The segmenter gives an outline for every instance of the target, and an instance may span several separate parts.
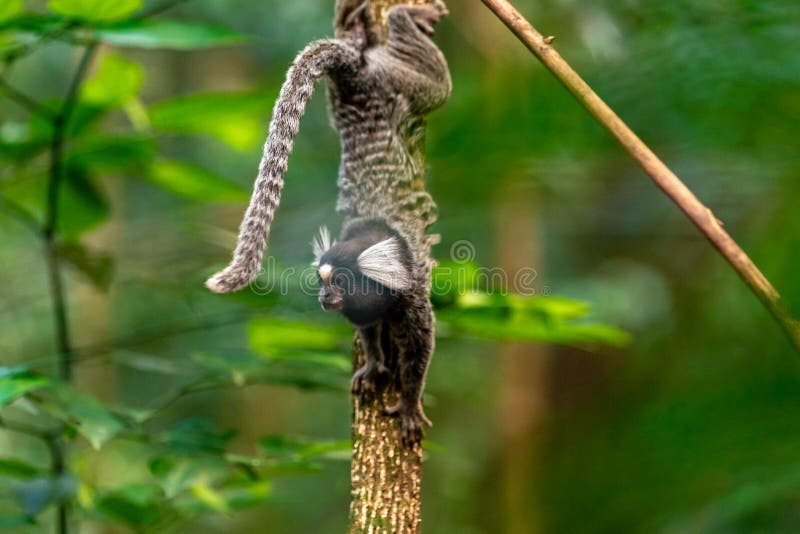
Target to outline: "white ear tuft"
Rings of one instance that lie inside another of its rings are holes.
[[[410,270],[404,261],[403,247],[396,236],[379,242],[363,251],[357,258],[357,263],[360,270],[365,276],[393,290],[406,290],[411,288],[412,282]]]
[[[330,234],[326,226],[320,227],[318,235],[314,237],[311,243],[315,259],[312,263],[313,266],[318,266],[322,257],[335,243],[335,241],[331,242]]]

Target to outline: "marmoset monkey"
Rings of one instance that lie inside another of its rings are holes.
[[[319,40],[306,47],[293,62],[276,103],[251,201],[241,224],[238,243],[230,265],[207,281],[207,288],[222,294],[243,288],[257,276],[283,185],[283,178],[299,123],[317,80],[327,76],[332,121],[341,138],[342,154],[338,180],[339,192],[337,210],[346,218],[338,243],[331,243],[326,231],[315,243],[316,262],[321,285],[319,300],[325,309],[339,311],[357,327],[366,356],[366,365],[355,373],[351,386],[355,395],[377,393],[393,382],[400,394],[398,403],[385,411],[400,417],[403,439],[411,443],[421,437],[423,424],[430,424],[422,409],[421,396],[434,342],[434,320],[429,298],[431,262],[429,254],[436,237],[425,233],[436,217],[436,206],[429,194],[417,187],[423,179],[425,115],[445,102],[452,87],[446,60],[431,38],[435,24],[448,12],[443,2],[389,7],[386,13],[388,33],[384,43],[366,2],[341,0],[336,38]]]

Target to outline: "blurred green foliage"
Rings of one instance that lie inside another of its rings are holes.
[[[0,261],[0,528],[34,532],[53,529],[55,507],[65,502],[75,528],[143,531],[264,532],[343,531],[347,516],[348,398],[350,327],[316,309],[307,278],[308,240],[317,225],[334,222],[338,141],[328,125],[321,89],[310,105],[290,165],[281,213],[276,221],[263,289],[223,298],[206,293],[201,280],[226,260],[257,164],[271,106],[293,55],[310,40],[331,34],[332,3],[193,0],[162,13],[162,3],[133,0],[4,0],[0,7]],[[454,93],[448,105],[431,116],[429,138],[430,189],[440,205],[441,263],[434,278],[439,337],[425,397],[434,422],[425,470],[424,525],[429,532],[795,531],[800,527],[797,447],[793,421],[800,385],[797,357],[740,281],[591,119],[478,2],[449,1],[451,15],[436,33],[453,71]],[[800,224],[797,215],[800,58],[795,52],[800,8],[794,0],[674,2],[527,0],[517,4],[617,111],[715,211],[800,315]],[[64,137],[55,244],[65,282],[74,381],[60,380],[41,235],[47,220],[57,117],[71,105]],[[533,285],[518,295],[492,287],[493,266],[534,268]],[[68,96],[83,49],[100,42],[86,78]],[[449,258],[446,246],[465,238],[473,244],[474,261]],[[556,343],[546,348],[516,342]]]

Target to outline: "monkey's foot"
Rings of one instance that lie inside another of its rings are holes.
[[[426,4],[410,6],[404,5],[397,6],[391,9],[403,9],[408,13],[413,21],[422,32],[430,36],[434,35],[434,26],[445,16],[450,13],[442,0],[436,0],[433,2]]]
[[[389,371],[387,367],[381,363],[367,363],[355,372],[351,381],[351,392],[356,396],[360,396],[377,395],[387,383],[387,379],[389,375]]]
[[[420,441],[424,435],[424,426],[433,427],[432,423],[426,416],[423,410],[421,403],[417,403],[416,408],[408,409],[407,404],[400,400],[394,406],[386,408],[384,412],[386,415],[400,418],[401,433],[402,439],[404,444],[409,446]]]

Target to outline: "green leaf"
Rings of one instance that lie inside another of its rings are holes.
[[[34,525],[36,523],[32,519],[26,516],[21,515],[19,516],[0,516],[0,530],[11,529],[19,529],[23,527]]]
[[[271,488],[269,482],[264,480],[242,483],[232,486],[227,486],[218,492],[225,500],[230,508],[239,509],[255,506],[261,504],[271,496]]]
[[[156,19],[158,20],[139,20],[121,23],[98,30],[96,34],[101,41],[120,46],[157,49],[167,49],[188,50],[243,43],[248,37],[230,30],[214,26],[182,21]]]
[[[110,209],[104,196],[86,173],[77,167],[72,166],[67,169],[66,178],[60,193],[61,215],[59,221],[59,232],[66,240],[73,241],[88,231],[105,222],[110,214]]]
[[[25,515],[33,518],[49,506],[58,502],[64,502],[72,498],[77,493],[78,481],[73,475],[62,475],[58,477],[40,477],[18,484],[12,488],[12,493]]]
[[[306,390],[330,390],[339,392],[346,391],[349,380],[349,373],[335,372],[317,369],[312,366],[306,366],[296,369],[275,369],[269,368],[251,377],[250,383],[257,383],[290,386]]]
[[[96,501],[96,507],[102,514],[131,526],[139,530],[143,527],[155,524],[163,515],[163,511],[160,505],[163,495],[161,488],[153,484],[130,484],[104,494]]]
[[[75,18],[82,19],[94,22],[107,22],[119,20],[128,16],[140,9],[142,5],[142,0],[49,0],[48,7],[51,11],[70,18]]]
[[[245,385],[250,377],[264,369],[263,362],[249,354],[229,354],[224,356],[202,353],[194,353],[191,361],[203,370],[210,382],[219,384],[241,386]]]
[[[90,104],[103,107],[117,107],[125,104],[137,96],[141,89],[144,81],[144,73],[142,67],[137,63],[116,55],[107,55],[103,60],[93,77],[86,82],[81,89],[80,96],[81,101]]]
[[[56,404],[51,410],[55,416],[75,425],[78,432],[91,444],[94,449],[98,450],[124,428],[122,421],[99,401],[92,397],[78,392],[68,386],[62,386],[54,389],[54,397]]]
[[[320,367],[328,367],[339,371],[348,372],[352,372],[352,361],[350,356],[343,355],[342,352],[323,352],[300,350],[293,350],[279,351],[273,350],[268,353],[269,361],[274,362],[282,362],[305,363],[314,365]]]
[[[139,173],[147,169],[156,153],[156,147],[152,138],[131,136],[127,137],[110,137],[103,134],[82,139],[69,153],[66,159],[68,166],[82,168],[93,173]]]
[[[59,220],[59,234],[67,241],[77,240],[82,234],[97,226],[106,220],[109,214],[109,208],[103,195],[85,173],[77,168],[67,168],[64,182],[59,193],[61,210]],[[47,184],[47,177],[43,175],[27,176],[4,189],[4,195],[26,209],[35,216],[43,219],[44,211],[43,200],[46,196]]]
[[[133,369],[144,372],[170,375],[185,376],[190,372],[188,366],[171,358],[155,356],[126,350],[118,350],[112,352],[109,356],[110,360],[117,364]]]
[[[106,221],[111,212],[105,197],[85,170],[75,165],[69,165],[64,171],[64,179],[59,192],[60,211],[57,232],[64,241],[77,241],[80,236]],[[44,201],[47,191],[48,177],[40,174],[30,176],[22,175],[6,184],[0,183],[0,187],[5,197],[24,208],[40,221],[44,215]]]
[[[546,342],[570,345],[603,344],[614,346],[626,346],[630,341],[630,336],[625,332],[611,326],[594,323],[569,322],[544,314],[519,313],[508,309],[498,309],[480,308],[471,310],[453,311],[441,311],[437,316],[442,324],[454,329],[483,338],[511,341]]]
[[[271,479],[275,477],[305,475],[319,473],[324,469],[320,462],[307,459],[302,459],[293,455],[273,456],[253,457],[229,454],[224,457],[231,464],[237,466],[237,472],[257,473],[262,477]],[[248,480],[253,480],[248,477]]]
[[[64,27],[64,22],[62,18],[54,15],[33,13],[26,13],[22,14],[18,13],[11,18],[4,20],[0,19],[0,30],[11,29],[38,35],[48,32],[58,27]],[[13,6],[15,0],[3,0]],[[24,4],[24,0],[19,3]]]
[[[22,0],[4,0],[0,5],[0,23],[4,22],[22,13],[23,9],[23,4]]]
[[[91,250],[79,243],[71,242],[73,243],[60,243],[58,247],[59,255],[67,262],[74,267],[80,272],[97,288],[103,291],[107,291],[109,289],[113,276],[114,261],[111,255],[101,252]]]
[[[0,458],[0,476],[7,476],[17,478],[32,478],[42,473],[42,469],[38,468],[20,460],[9,458]]]
[[[269,355],[277,351],[290,349],[324,351],[332,351],[341,345],[343,338],[340,330],[334,327],[324,327],[318,324],[311,324],[303,322],[296,322],[273,318],[258,318],[248,323],[248,335],[250,346],[256,352]]]
[[[298,460],[305,460],[314,458],[341,459],[349,460],[353,443],[349,440],[317,441],[302,437],[279,435],[264,436],[259,441],[259,445],[264,454],[271,457],[287,457]]]
[[[16,163],[23,163],[35,157],[45,151],[50,145],[50,130],[36,118],[24,123],[10,121],[3,123],[0,127],[0,158]],[[0,94],[2,94],[2,88],[0,88]]]
[[[196,497],[198,501],[211,510],[220,513],[226,514],[232,511],[226,499],[218,492],[207,483],[202,483],[191,486],[191,493]]]
[[[0,367],[0,406],[4,406],[10,404],[27,393],[41,388],[49,384],[49,379],[35,374],[24,367],[16,367],[12,368],[4,367]]]
[[[150,117],[153,127],[168,132],[190,134],[201,134],[210,135],[226,143],[237,150],[247,150],[261,143],[266,135],[266,115],[272,107],[275,97],[274,93],[268,94],[248,92],[246,93],[218,93],[190,95],[160,102],[151,108]]]
[[[158,442],[175,452],[186,453],[202,453],[220,454],[224,453],[227,445],[235,435],[236,431],[219,429],[215,423],[209,419],[197,417],[190,417],[182,420],[162,434],[157,437]]]
[[[189,489],[197,486],[211,484],[215,481],[224,477],[227,473],[225,462],[217,458],[201,457],[183,458],[165,457],[153,459],[150,464],[150,471],[157,480],[164,491],[167,498],[172,498]]]
[[[102,119],[111,109],[103,106],[96,105],[86,102],[78,101],[73,112],[67,128],[67,137],[70,139],[76,139],[88,131]]]
[[[161,161],[154,164],[147,175],[148,180],[167,190],[187,198],[200,201],[237,202],[245,202],[249,194],[239,186],[200,167],[189,163],[174,161]]]
[[[84,170],[75,165],[68,165],[64,172],[64,179],[59,192],[59,200],[60,210],[57,230],[61,240],[70,242],[78,240],[83,234],[105,222],[110,214],[110,209],[104,195]],[[24,208],[40,221],[44,218],[44,200],[47,196],[48,177],[40,174],[29,176],[23,175],[7,184],[0,183],[4,196]]]
[[[58,233],[64,241],[76,241],[80,236],[106,221],[110,213],[110,209],[104,196],[84,170],[74,165],[66,167],[63,184],[59,192],[60,206]],[[4,196],[23,207],[39,219],[43,219],[48,178],[44,175],[39,174],[31,176],[23,176],[6,184],[0,183]]]
[[[346,386],[350,368],[343,370],[343,366],[333,358],[329,365],[322,365],[314,358],[304,359],[304,351],[286,350],[279,352],[271,352],[268,359],[269,365],[265,365],[264,359],[245,354],[228,354],[223,357],[204,353],[194,354],[192,358],[205,372],[203,379],[204,385],[231,386],[242,386],[252,384],[286,385],[310,390],[319,389],[342,391]],[[277,354],[278,358],[272,358]]]
[[[229,515],[233,510],[259,505],[269,498],[271,494],[269,482],[262,480],[238,480],[232,481],[224,481],[220,484],[213,486],[209,484],[199,484],[190,488],[189,492],[182,494],[173,501],[176,507],[185,514],[193,515],[210,511]]]

